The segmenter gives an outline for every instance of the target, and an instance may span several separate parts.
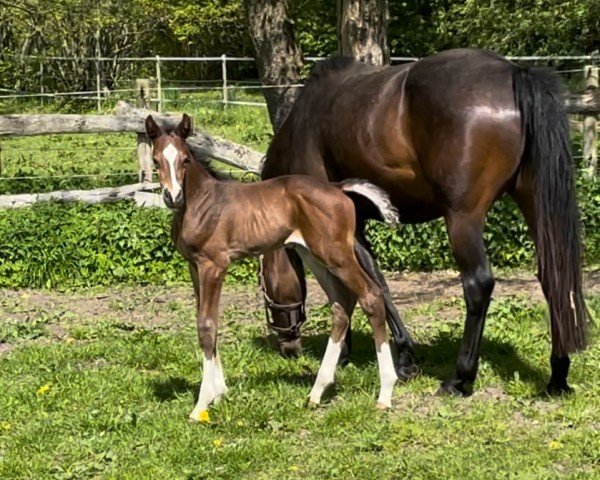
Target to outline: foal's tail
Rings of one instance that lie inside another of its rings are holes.
[[[356,257],[361,267],[367,274],[380,288],[383,294],[386,313],[386,320],[392,332],[398,351],[408,355],[413,346],[413,342],[401,321],[400,317],[391,297],[388,285],[378,267],[366,239],[363,234],[364,220],[370,218],[378,219],[392,226],[399,224],[399,215],[397,210],[392,204],[387,194],[380,188],[364,180],[347,180],[340,184],[341,189],[354,201],[357,212],[357,229],[354,247]]]
[[[394,227],[399,223],[399,215],[397,210],[392,204],[387,193],[380,188],[365,180],[350,179],[340,183],[340,187],[356,204],[358,199],[355,196],[359,196],[368,201],[369,205],[364,208],[370,208],[374,212],[370,215],[362,215],[368,218],[378,219]]]
[[[561,357],[586,347],[586,335],[587,313],[582,290],[581,247],[579,217],[574,188],[574,166],[570,148],[569,125],[561,96],[562,87],[556,76],[542,69],[515,67],[513,85],[516,102],[521,114],[523,132],[525,139],[523,162],[528,162],[533,172],[533,187],[535,218],[535,238],[540,282],[548,301],[550,312],[553,353]]]

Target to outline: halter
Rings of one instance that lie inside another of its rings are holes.
[[[302,301],[289,304],[281,304],[276,302],[271,299],[266,290],[264,277],[263,256],[259,255],[259,283],[265,304],[265,311],[267,326],[272,330],[278,333],[291,335],[296,338],[299,336],[300,328],[306,319],[304,303]],[[282,327],[274,324],[272,317],[272,311],[279,311],[288,313],[288,317],[290,321],[290,326],[286,327]]]

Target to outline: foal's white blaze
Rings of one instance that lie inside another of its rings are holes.
[[[342,340],[335,342],[330,336],[328,343],[321,365],[319,369],[315,383],[310,393],[309,397],[310,403],[319,404],[324,390],[330,385],[334,383],[335,370],[338,362],[342,346]]]
[[[384,342],[377,353],[377,357],[380,377],[380,392],[378,400],[378,403],[388,408],[392,406],[392,395],[394,386],[397,380],[397,375],[394,366],[390,348],[388,342]]]
[[[167,161],[169,165],[169,169],[171,182],[171,189],[170,194],[174,201],[181,191],[181,186],[177,181],[175,167],[175,160],[177,159],[177,155],[178,151],[173,145],[174,144],[169,144],[162,152],[164,157]]]
[[[208,409],[209,404],[214,400],[217,392],[217,388],[215,384],[216,371],[215,358],[208,359],[204,356],[202,380],[197,404],[189,416],[190,419],[198,421],[201,412]]]

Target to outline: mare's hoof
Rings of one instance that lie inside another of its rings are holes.
[[[398,382],[405,382],[414,378],[418,376],[420,372],[419,368],[415,363],[407,365],[399,366],[396,371],[398,378]]]
[[[314,410],[318,408],[321,405],[318,403],[313,402],[310,398],[307,398],[306,402],[305,403],[305,407],[310,410]]]
[[[340,367],[344,367],[348,365],[350,363],[350,359],[349,356],[340,356],[338,363],[338,364]]]
[[[446,396],[461,397],[465,397],[470,394],[465,390],[463,386],[459,384],[446,383],[442,383],[436,393],[437,396]]]
[[[562,396],[571,394],[575,391],[565,382],[560,384],[556,384],[551,381],[547,386],[545,392],[547,395],[556,396]]]

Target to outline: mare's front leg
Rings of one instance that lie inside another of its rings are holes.
[[[467,389],[474,382],[477,374],[481,343],[486,316],[495,282],[490,268],[483,241],[482,231],[483,227],[483,218],[462,214],[455,213],[448,216],[446,220],[448,233],[453,253],[460,270],[467,312],[463,337],[456,364],[456,370],[453,376],[442,383],[439,393],[458,395],[465,395],[469,393]]]
[[[203,374],[197,404],[188,418],[196,421],[200,420],[200,414],[207,409],[212,402],[216,402],[225,394],[227,390],[217,349],[218,313],[219,300],[226,269],[208,260],[204,260],[196,266],[199,282],[193,282],[199,286],[197,309],[197,328],[199,341],[203,354]]]

